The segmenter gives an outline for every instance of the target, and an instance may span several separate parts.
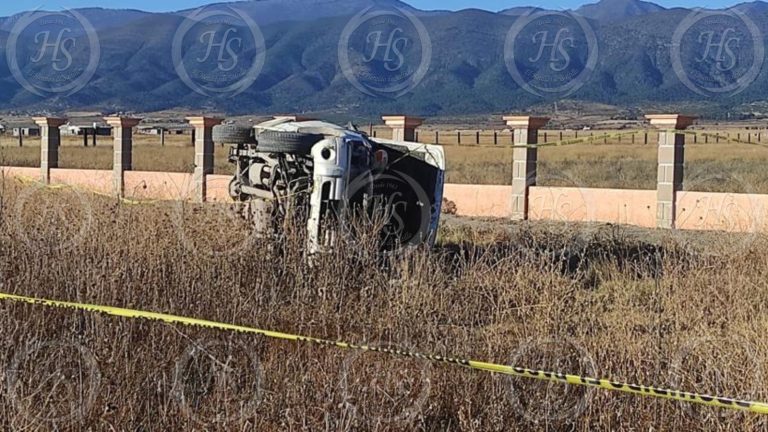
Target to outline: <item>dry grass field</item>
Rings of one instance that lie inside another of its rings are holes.
[[[563,147],[545,147],[539,150],[538,184],[549,186],[588,187],[635,189],[655,189],[657,173],[657,149],[655,145],[605,144],[580,144]],[[768,178],[765,174],[765,168],[768,164],[768,147],[743,144],[691,144],[686,147],[685,186],[686,190],[744,193],[768,193]],[[448,163],[447,181],[454,183],[491,184],[511,184],[512,172],[512,150],[500,148],[445,146]]]
[[[189,136],[166,136],[166,147],[161,147],[158,136],[135,134],[134,139],[134,170],[144,171],[192,172],[194,168],[194,149],[191,145]],[[62,137],[62,146],[60,150],[60,168],[97,169],[112,169],[112,138],[99,136],[96,147],[82,147],[82,137]],[[39,166],[40,154],[40,138],[29,137],[25,139],[23,147],[18,147],[18,143],[13,137],[0,135],[0,165],[17,166]],[[228,147],[216,146],[215,167],[217,173],[228,174],[233,170],[227,161]]]
[[[638,132],[633,145],[629,137],[615,138],[574,145],[540,148],[538,184],[548,186],[589,187],[635,189],[655,189],[656,183],[657,134],[649,132],[649,144],[644,144],[643,133]],[[768,178],[765,174],[765,168],[768,164],[768,133],[760,135],[760,144],[757,132],[736,129],[717,132],[746,140],[748,135],[753,144],[726,143],[698,137],[695,143],[692,136],[688,138],[686,149],[686,171],[685,186],[686,190],[743,193],[768,193]],[[490,184],[510,184],[512,179],[512,149],[490,146],[484,141],[490,137],[486,132],[479,147],[470,143],[459,146],[453,141],[444,143],[448,161],[447,181],[453,183]],[[166,147],[160,147],[158,136],[136,135],[134,146],[134,170],[146,171],[192,172],[194,152],[188,136],[167,136]],[[81,137],[64,137],[60,155],[61,168],[110,169],[112,163],[111,142],[109,137],[101,137],[97,147],[83,147]],[[39,139],[27,138],[25,146],[20,148],[13,137],[0,135],[0,165],[35,166],[39,165]],[[233,170],[227,159],[228,147],[216,146],[215,169],[216,174],[230,174]],[[559,132],[549,131],[550,141],[559,139]],[[421,132],[421,137],[426,143],[433,133]],[[377,130],[377,136],[387,137],[387,131]],[[501,144],[507,143],[509,136],[502,134]],[[569,131],[563,138],[573,138],[575,132]],[[597,137],[604,131],[592,131]]]
[[[376,256],[371,239],[352,240],[309,266],[303,256],[303,230],[297,228],[281,239],[256,239],[229,207],[165,203],[131,206],[73,191],[24,187],[8,179],[0,181],[0,290],[11,293],[144,309],[304,334],[602,377],[757,400],[768,400],[768,338],[768,240],[762,236],[701,235],[588,225],[510,223],[449,219],[442,225],[438,248],[385,259]],[[423,431],[680,430],[768,431],[768,417],[492,375],[451,366],[187,327],[0,302],[0,382],[0,430],[232,430]]]

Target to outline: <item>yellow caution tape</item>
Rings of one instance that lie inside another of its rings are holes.
[[[644,132],[636,130],[631,131],[607,134],[592,135],[581,138],[574,138],[561,140],[553,142],[530,144],[513,144],[509,145],[503,144],[499,145],[485,144],[471,144],[463,145],[464,147],[493,148],[505,148],[507,149],[524,148],[556,147],[588,143],[595,141],[612,139],[621,137],[627,135],[633,135]],[[688,135],[693,135],[711,138],[720,143],[720,139],[726,143],[736,143],[764,147],[768,147],[768,145],[736,138],[726,135],[715,133],[691,130],[661,130],[654,130],[661,133],[665,132]],[[455,145],[445,145],[449,147]]]
[[[179,324],[251,334],[255,334],[277,339],[310,343],[338,348],[376,352],[462,366],[472,369],[518,377],[538,379],[557,383],[592,387],[644,396],[750,412],[761,414],[768,414],[768,403],[748,401],[641,385],[630,384],[604,379],[599,379],[569,374],[517,367],[477,361],[364,345],[357,345],[341,341],[335,341],[291,334],[205,320],[123,308],[51,300],[0,293],[0,300],[98,313],[127,318],[154,320],[172,324]]]
[[[717,144],[721,139],[727,143],[735,143],[755,146],[764,147],[768,147],[768,145],[763,144],[758,142],[747,141],[732,137],[728,135],[722,135],[718,133],[705,132],[701,131],[687,130],[671,130],[666,132],[671,132],[679,134],[692,135],[715,139]]]
[[[592,135],[587,137],[568,139],[554,142],[524,145],[509,145],[505,146],[481,145],[481,147],[527,148],[532,148],[554,146],[562,146],[586,143],[603,139],[611,139],[620,137],[626,135],[634,135],[642,132],[637,130],[610,134]],[[721,140],[728,142],[765,147],[768,147],[764,144],[743,140],[726,135],[722,135],[718,133],[707,132],[691,130],[677,130],[671,129],[669,130],[658,130],[658,132],[664,132],[688,135],[693,135],[711,138],[717,140],[718,143]],[[477,147],[477,145],[468,145],[468,147]]]
[[[637,133],[637,131],[629,131],[627,132],[621,132],[609,134],[592,135],[587,137],[581,138],[576,138],[563,140],[555,142],[548,143],[544,143],[533,145],[538,147],[555,146],[562,146],[586,143],[603,139],[604,140],[616,138],[627,135],[633,135]]]
[[[88,188],[79,185],[61,184],[47,184],[27,176],[14,176],[18,181],[25,185],[33,184],[37,186],[55,190],[65,189],[76,190],[112,199],[118,198],[121,203],[131,205],[146,205],[161,202],[161,200],[138,200],[130,199]]]
[[[524,148],[556,147],[588,143],[594,141],[612,139],[627,135],[633,135],[638,133],[638,131],[630,131],[607,134],[592,135],[581,138],[574,138],[561,140],[552,142],[532,144],[502,144],[498,145],[486,144],[476,144],[458,145],[462,147],[475,148],[502,148],[507,149]],[[444,145],[448,147],[457,146],[455,145]]]
[[[164,202],[170,202],[171,200],[162,200],[158,199],[144,200],[135,200],[122,197],[77,185],[63,184],[46,184],[42,182],[26,176],[14,176],[19,182],[25,185],[33,184],[39,187],[55,190],[67,189],[80,191],[112,199],[116,198],[122,203],[130,205],[149,205]],[[280,199],[286,199],[309,193],[309,191],[300,191],[280,197]],[[276,198],[260,198],[265,201],[276,201]]]

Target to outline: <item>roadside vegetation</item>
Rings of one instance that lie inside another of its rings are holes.
[[[0,290],[9,293],[157,311],[326,338],[566,372],[756,400],[768,401],[768,339],[768,240],[762,236],[663,232],[611,226],[445,219],[437,248],[384,259],[375,254],[375,239],[342,240],[343,246],[307,265],[302,228],[290,229],[279,239],[255,238],[235,207],[170,203],[130,205],[68,189],[51,190],[0,178]],[[0,302],[0,430],[342,430],[380,431],[639,430],[768,430],[768,417],[488,374],[454,366],[181,326]]]

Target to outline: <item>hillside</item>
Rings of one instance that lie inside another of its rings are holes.
[[[575,12],[585,17],[597,20],[618,22],[632,17],[644,15],[665,10],[666,9],[654,3],[637,0],[601,0],[597,3],[584,5],[577,9]]]
[[[87,85],[75,94],[32,94],[17,82],[10,70],[6,50],[0,52],[0,110],[61,110],[77,108],[123,111],[148,111],[179,107],[232,112],[304,112],[354,113],[406,112],[425,115],[456,115],[516,110],[561,98],[628,106],[658,103],[704,102],[712,106],[735,107],[768,98],[768,75],[762,68],[747,92],[701,95],[682,83],[670,57],[674,30],[692,11],[678,8],[668,10],[654,4],[633,0],[606,0],[580,8],[596,38],[597,56],[593,71],[586,75],[582,86],[574,93],[537,95],[523,88],[510,73],[510,65],[531,74],[523,60],[537,56],[538,46],[516,48],[514,59],[505,56],[505,41],[525,8],[494,13],[478,10],[451,12],[425,12],[406,7],[418,16],[429,36],[431,55],[427,72],[414,88],[399,97],[376,97],[364,93],[349,81],[339,57],[340,40],[355,10],[373,5],[388,7],[404,5],[396,0],[357,0],[343,3],[349,7],[333,9],[338,0],[281,0],[283,15],[276,11],[277,0],[262,0],[235,4],[260,24],[266,53],[253,46],[243,50],[242,58],[252,60],[263,54],[264,65],[248,88],[237,95],[205,95],[194,91],[181,79],[173,59],[174,37],[189,12],[155,14],[133,11],[90,9],[81,12],[94,20],[100,44],[99,63]],[[584,40],[578,40],[569,66],[578,71],[588,66],[590,53]],[[682,52],[683,67],[698,73],[709,73],[701,68],[713,66],[696,62],[696,52]],[[34,57],[36,48],[31,33],[19,39],[19,56]],[[768,34],[768,15],[755,12],[749,15],[763,36]],[[205,46],[186,54],[182,61],[189,63],[205,56]],[[0,25],[0,46],[7,46],[9,22]],[[759,2],[740,5],[741,10],[760,11],[766,4]],[[352,39],[351,49],[363,52],[366,38]],[[89,45],[85,34],[75,34],[78,50]],[[422,54],[417,43],[407,54],[419,61]],[[521,35],[530,40],[534,31],[526,29]],[[236,30],[247,35],[250,29],[241,27]],[[328,16],[332,10],[345,16]],[[35,73],[32,65],[23,73]],[[294,20],[273,22],[290,16]],[[289,12],[302,9],[302,14]]]

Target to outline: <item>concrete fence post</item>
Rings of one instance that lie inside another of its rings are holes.
[[[214,144],[212,136],[212,131],[213,127],[222,123],[223,119],[210,117],[198,116],[200,117],[188,117],[187,120],[194,128],[195,165],[193,178],[194,184],[194,200],[201,203],[206,201],[207,191],[206,176],[214,173]]]
[[[396,141],[401,141],[416,142],[416,128],[423,124],[423,119],[404,115],[394,115],[392,116],[383,116],[382,119],[385,123],[392,131],[392,139]]]
[[[692,124],[696,118],[677,114],[660,115],[646,115],[652,126],[659,129],[658,167],[657,182],[657,228],[674,229],[677,209],[676,203],[677,192],[683,190],[685,134],[674,132],[680,130],[684,130]]]
[[[528,220],[529,188],[536,184],[537,155],[537,147],[514,147],[513,152],[513,174],[512,187],[513,191],[512,210],[512,220]],[[548,123],[549,118],[541,117],[517,116],[505,116],[503,118],[509,128],[513,130],[513,144],[517,146],[538,144],[538,130]]]
[[[105,122],[113,128],[113,189],[118,196],[124,196],[124,172],[132,170],[132,136],[133,128],[140,123],[141,119],[128,117],[119,117],[104,117]]]
[[[33,120],[40,128],[41,140],[41,158],[40,162],[41,172],[41,176],[43,183],[50,184],[50,172],[51,168],[58,168],[59,164],[59,148],[61,139],[60,136],[60,127],[66,123],[66,119],[49,117],[34,117]],[[19,129],[20,137],[23,133],[23,129]]]

